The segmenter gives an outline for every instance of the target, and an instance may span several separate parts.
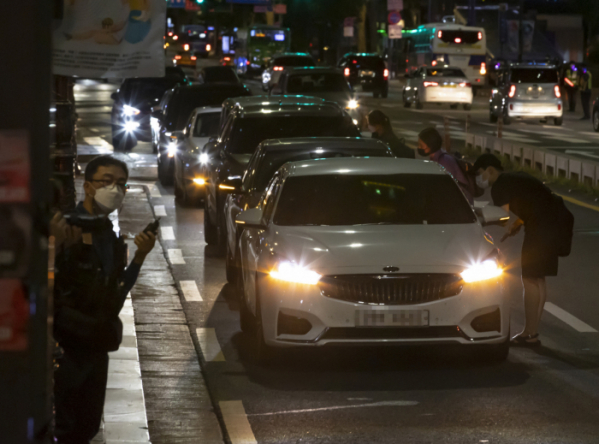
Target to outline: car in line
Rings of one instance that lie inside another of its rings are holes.
[[[189,116],[194,109],[204,106],[221,106],[224,100],[232,97],[247,96],[251,95],[249,88],[241,84],[205,84],[179,87],[165,93],[165,99],[159,108],[152,115],[156,122],[153,127],[157,158],[159,180],[164,186],[173,184],[174,163],[173,159],[178,147],[178,137],[172,133],[183,130],[188,123]]]
[[[437,163],[419,160],[376,158],[335,158],[287,163],[274,175],[257,207],[241,212],[235,220],[244,227],[239,243],[242,279],[241,324],[252,338],[251,357],[260,362],[277,348],[355,345],[463,345],[493,361],[504,361],[509,351],[510,303],[504,292],[502,259],[497,248],[486,233],[482,225],[504,223],[510,216],[500,207],[487,206],[482,209],[480,222],[453,178]]]
[[[374,98],[387,98],[389,86],[389,71],[386,63],[383,57],[375,53],[346,53],[339,61],[337,65],[343,71],[351,86],[355,89],[359,87],[365,92],[372,92]]]
[[[493,89],[489,104],[490,122],[495,123],[501,117],[504,124],[510,124],[513,118],[524,119],[538,119],[544,121],[552,119],[555,126],[561,126],[563,122],[563,102],[558,69],[553,65],[530,63],[504,65],[497,71],[497,86]]]
[[[204,215],[204,232],[205,240],[208,245],[223,244],[226,237],[226,229],[224,213],[224,205],[228,194],[236,189],[236,182],[242,177],[250,159],[263,140],[296,137],[360,137],[360,132],[346,112],[334,103],[313,104],[305,103],[295,103],[244,107],[236,106],[229,116],[216,142],[205,145],[203,151],[207,155],[206,174],[206,193]]]
[[[262,74],[262,88],[264,92],[268,91],[278,82],[280,75],[286,68],[293,67],[298,67],[315,66],[314,59],[307,53],[284,53],[275,55],[271,58]]]
[[[468,110],[472,109],[473,95],[472,85],[461,69],[449,66],[428,66],[417,69],[414,73],[406,73],[406,80],[402,95],[403,99],[404,107],[409,108],[413,103],[417,109],[422,109],[425,103],[449,104],[451,109],[457,109],[460,104],[463,105],[464,110]]]
[[[242,82],[237,75],[234,69],[230,67],[226,66],[208,66],[210,67],[205,67],[200,70],[198,76],[198,83],[202,84],[211,83],[230,83],[241,84]]]
[[[360,104],[355,94],[347,80],[341,71],[335,68],[319,67],[299,67],[295,68],[287,68],[280,76],[279,81],[271,90],[271,96],[286,95],[304,95],[318,97],[322,98],[328,101],[336,102],[339,106],[345,109],[356,123],[361,122],[362,116],[359,111]]]
[[[185,85],[190,83],[185,74],[180,68],[172,67],[166,67],[164,77],[140,78],[125,79],[116,92],[112,93],[111,98],[114,101],[111,112],[112,142],[115,151],[128,151],[137,145],[138,141],[151,141],[151,117],[152,108],[156,106],[165,92],[179,85]]]
[[[309,138],[270,139],[262,142],[252,156],[242,178],[230,182],[236,188],[227,197],[224,209],[227,236],[226,243],[226,275],[229,282],[233,283],[237,280],[239,265],[238,242],[243,226],[236,224],[235,219],[240,212],[257,206],[265,189],[276,171],[285,163],[316,159],[347,157],[395,157],[391,149],[382,141],[375,139],[340,137],[315,137]]]
[[[205,166],[207,162],[207,156],[202,154],[202,149],[210,140],[218,135],[220,127],[221,107],[201,107],[194,110],[190,115],[188,123],[183,131],[177,131],[172,133],[177,139],[177,147],[173,158],[174,166],[174,185],[175,197],[184,205],[198,205],[203,199],[205,195]]]
[[[187,50],[177,51],[172,60],[173,66],[185,67],[190,68],[196,68],[197,61],[197,57],[194,53]]]

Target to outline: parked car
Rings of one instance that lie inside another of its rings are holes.
[[[422,109],[425,103],[450,104],[450,109],[456,109],[462,103],[464,110],[471,110],[473,98],[472,85],[461,69],[448,66],[436,66],[434,67],[420,67],[413,75],[409,74],[406,75],[406,83],[403,90],[403,102],[405,107],[410,107],[413,102],[417,109]]]
[[[546,65],[524,63],[507,65],[497,73],[498,85],[492,92],[490,103],[490,119],[491,123],[497,122],[498,118],[502,118],[505,124],[509,124],[514,117],[523,119],[532,118],[545,120],[552,119],[555,125],[561,126],[563,122],[563,104],[558,69],[552,65]]]
[[[236,224],[235,219],[238,214],[248,208],[253,208],[257,206],[265,189],[273,175],[284,163],[291,162],[318,159],[345,157],[394,157],[393,153],[389,147],[381,141],[374,139],[340,137],[336,138],[313,137],[313,138],[277,139],[262,142],[252,156],[244,173],[243,178],[232,182],[238,182],[233,192],[227,196],[224,209],[227,236],[226,273],[228,281],[232,283],[236,281],[239,267],[238,240],[243,227]]]
[[[278,82],[280,75],[286,68],[293,67],[306,67],[315,66],[314,60],[308,53],[284,53],[273,56],[262,74],[262,90],[267,91],[271,88]]]
[[[510,219],[502,208],[489,206],[483,208],[480,222],[453,178],[439,164],[419,160],[376,158],[340,158],[286,163],[273,177],[256,208],[245,210],[235,220],[244,227],[239,242],[242,280],[241,321],[253,338],[252,356],[259,362],[275,348],[332,346],[353,344],[374,345],[460,344],[498,361],[505,359],[509,349],[510,303],[504,292],[501,261],[497,248],[485,233],[483,225]]]
[[[203,84],[208,83],[229,83],[240,84],[242,83],[236,73],[234,69],[228,66],[211,66],[209,67],[205,67],[200,70],[198,77],[198,82]]]
[[[248,163],[258,146],[263,140],[296,137],[359,137],[360,133],[348,115],[334,103],[315,104],[303,104],[299,107],[297,103],[259,106],[235,107],[229,116],[217,142],[204,146],[204,153],[208,156],[204,221],[204,234],[206,243],[210,245],[223,244],[226,237],[226,227],[224,219],[224,205],[227,195],[236,189],[239,180],[243,175]]]
[[[389,84],[389,72],[385,59],[377,54],[361,53],[347,53],[342,57],[337,66],[342,69],[352,88],[360,87],[365,92],[372,92],[374,98],[382,97],[387,99]]]
[[[191,113],[188,123],[183,131],[173,133],[177,138],[178,146],[175,151],[174,160],[174,185],[176,198],[185,205],[197,205],[202,201],[205,195],[205,166],[207,162],[207,156],[202,154],[202,149],[210,140],[218,135],[220,126],[221,107],[199,107]]]
[[[165,77],[159,78],[133,78],[124,80],[118,90],[110,95],[114,102],[111,113],[112,137],[113,146],[115,151],[127,151],[136,146],[138,141],[151,141],[150,117],[152,108],[157,104],[166,91],[178,85],[184,85],[189,83],[183,71],[179,68],[166,67]]]
[[[205,106],[221,106],[222,102],[230,97],[247,96],[251,95],[249,87],[239,84],[207,84],[178,87],[171,91],[166,93],[166,101],[152,114],[157,122],[155,129],[156,134],[155,139],[157,147],[158,176],[162,185],[172,185],[174,165],[173,160],[178,144],[178,139],[172,132],[184,130],[191,113],[195,108]]]
[[[279,81],[271,90],[271,96],[294,94],[292,95],[304,95],[318,97],[335,102],[341,107],[347,110],[351,117],[358,123],[361,117],[358,109],[360,105],[356,97],[342,71],[334,68],[320,67],[301,67],[297,68],[287,68],[280,76]]]

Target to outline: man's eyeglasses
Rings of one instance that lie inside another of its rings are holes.
[[[130,189],[129,185],[125,183],[117,183],[110,179],[92,179],[91,182],[99,182],[103,184],[103,186],[109,187],[115,184],[124,192]]]

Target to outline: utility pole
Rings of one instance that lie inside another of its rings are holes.
[[[518,45],[518,62],[522,64],[523,58],[523,26],[524,4],[524,0],[520,0],[519,8],[519,12]]]

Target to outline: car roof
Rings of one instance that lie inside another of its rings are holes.
[[[243,118],[254,117],[268,117],[273,114],[298,115],[317,115],[325,117],[338,116],[342,116],[344,112],[335,102],[325,102],[323,103],[305,103],[299,104],[295,103],[291,104],[281,103],[271,105],[244,107],[239,107],[235,112],[237,117]]]
[[[343,75],[342,71],[339,69],[331,67],[314,66],[310,67],[289,67],[284,70],[290,74],[288,75],[295,74],[304,74],[313,72],[320,73],[332,73],[339,74]]]
[[[261,95],[259,96],[248,96],[232,98],[228,99],[223,102],[223,106],[235,106],[237,105],[241,107],[256,106],[280,104],[314,103],[324,103],[325,99],[310,96],[294,95],[283,95],[274,97],[266,95]]]
[[[424,174],[441,175],[446,174],[444,168],[437,163],[429,160],[417,160],[398,158],[389,158],[373,157],[371,158],[333,158],[304,161],[289,163],[284,167],[287,171],[289,176],[303,176],[326,175],[338,173],[342,173],[352,175],[366,175],[370,174],[375,175],[398,174]]]
[[[295,56],[300,57],[304,57],[313,58],[310,54],[302,52],[286,52],[282,53],[278,53],[273,56],[273,58],[286,57],[293,57]]]
[[[321,149],[325,152],[333,150],[344,150],[346,151],[362,149],[387,149],[391,154],[391,151],[387,144],[377,139],[370,138],[350,137],[304,137],[300,138],[294,138],[270,139],[260,143],[264,152],[271,152],[293,150],[305,150],[305,151]]]
[[[381,58],[382,60],[383,57],[377,53],[365,53],[349,52],[351,53],[347,53],[342,57],[374,57]]]
[[[207,106],[202,106],[204,107],[199,107],[194,110],[195,113],[198,114],[217,113],[221,113],[221,108],[219,107]]]

